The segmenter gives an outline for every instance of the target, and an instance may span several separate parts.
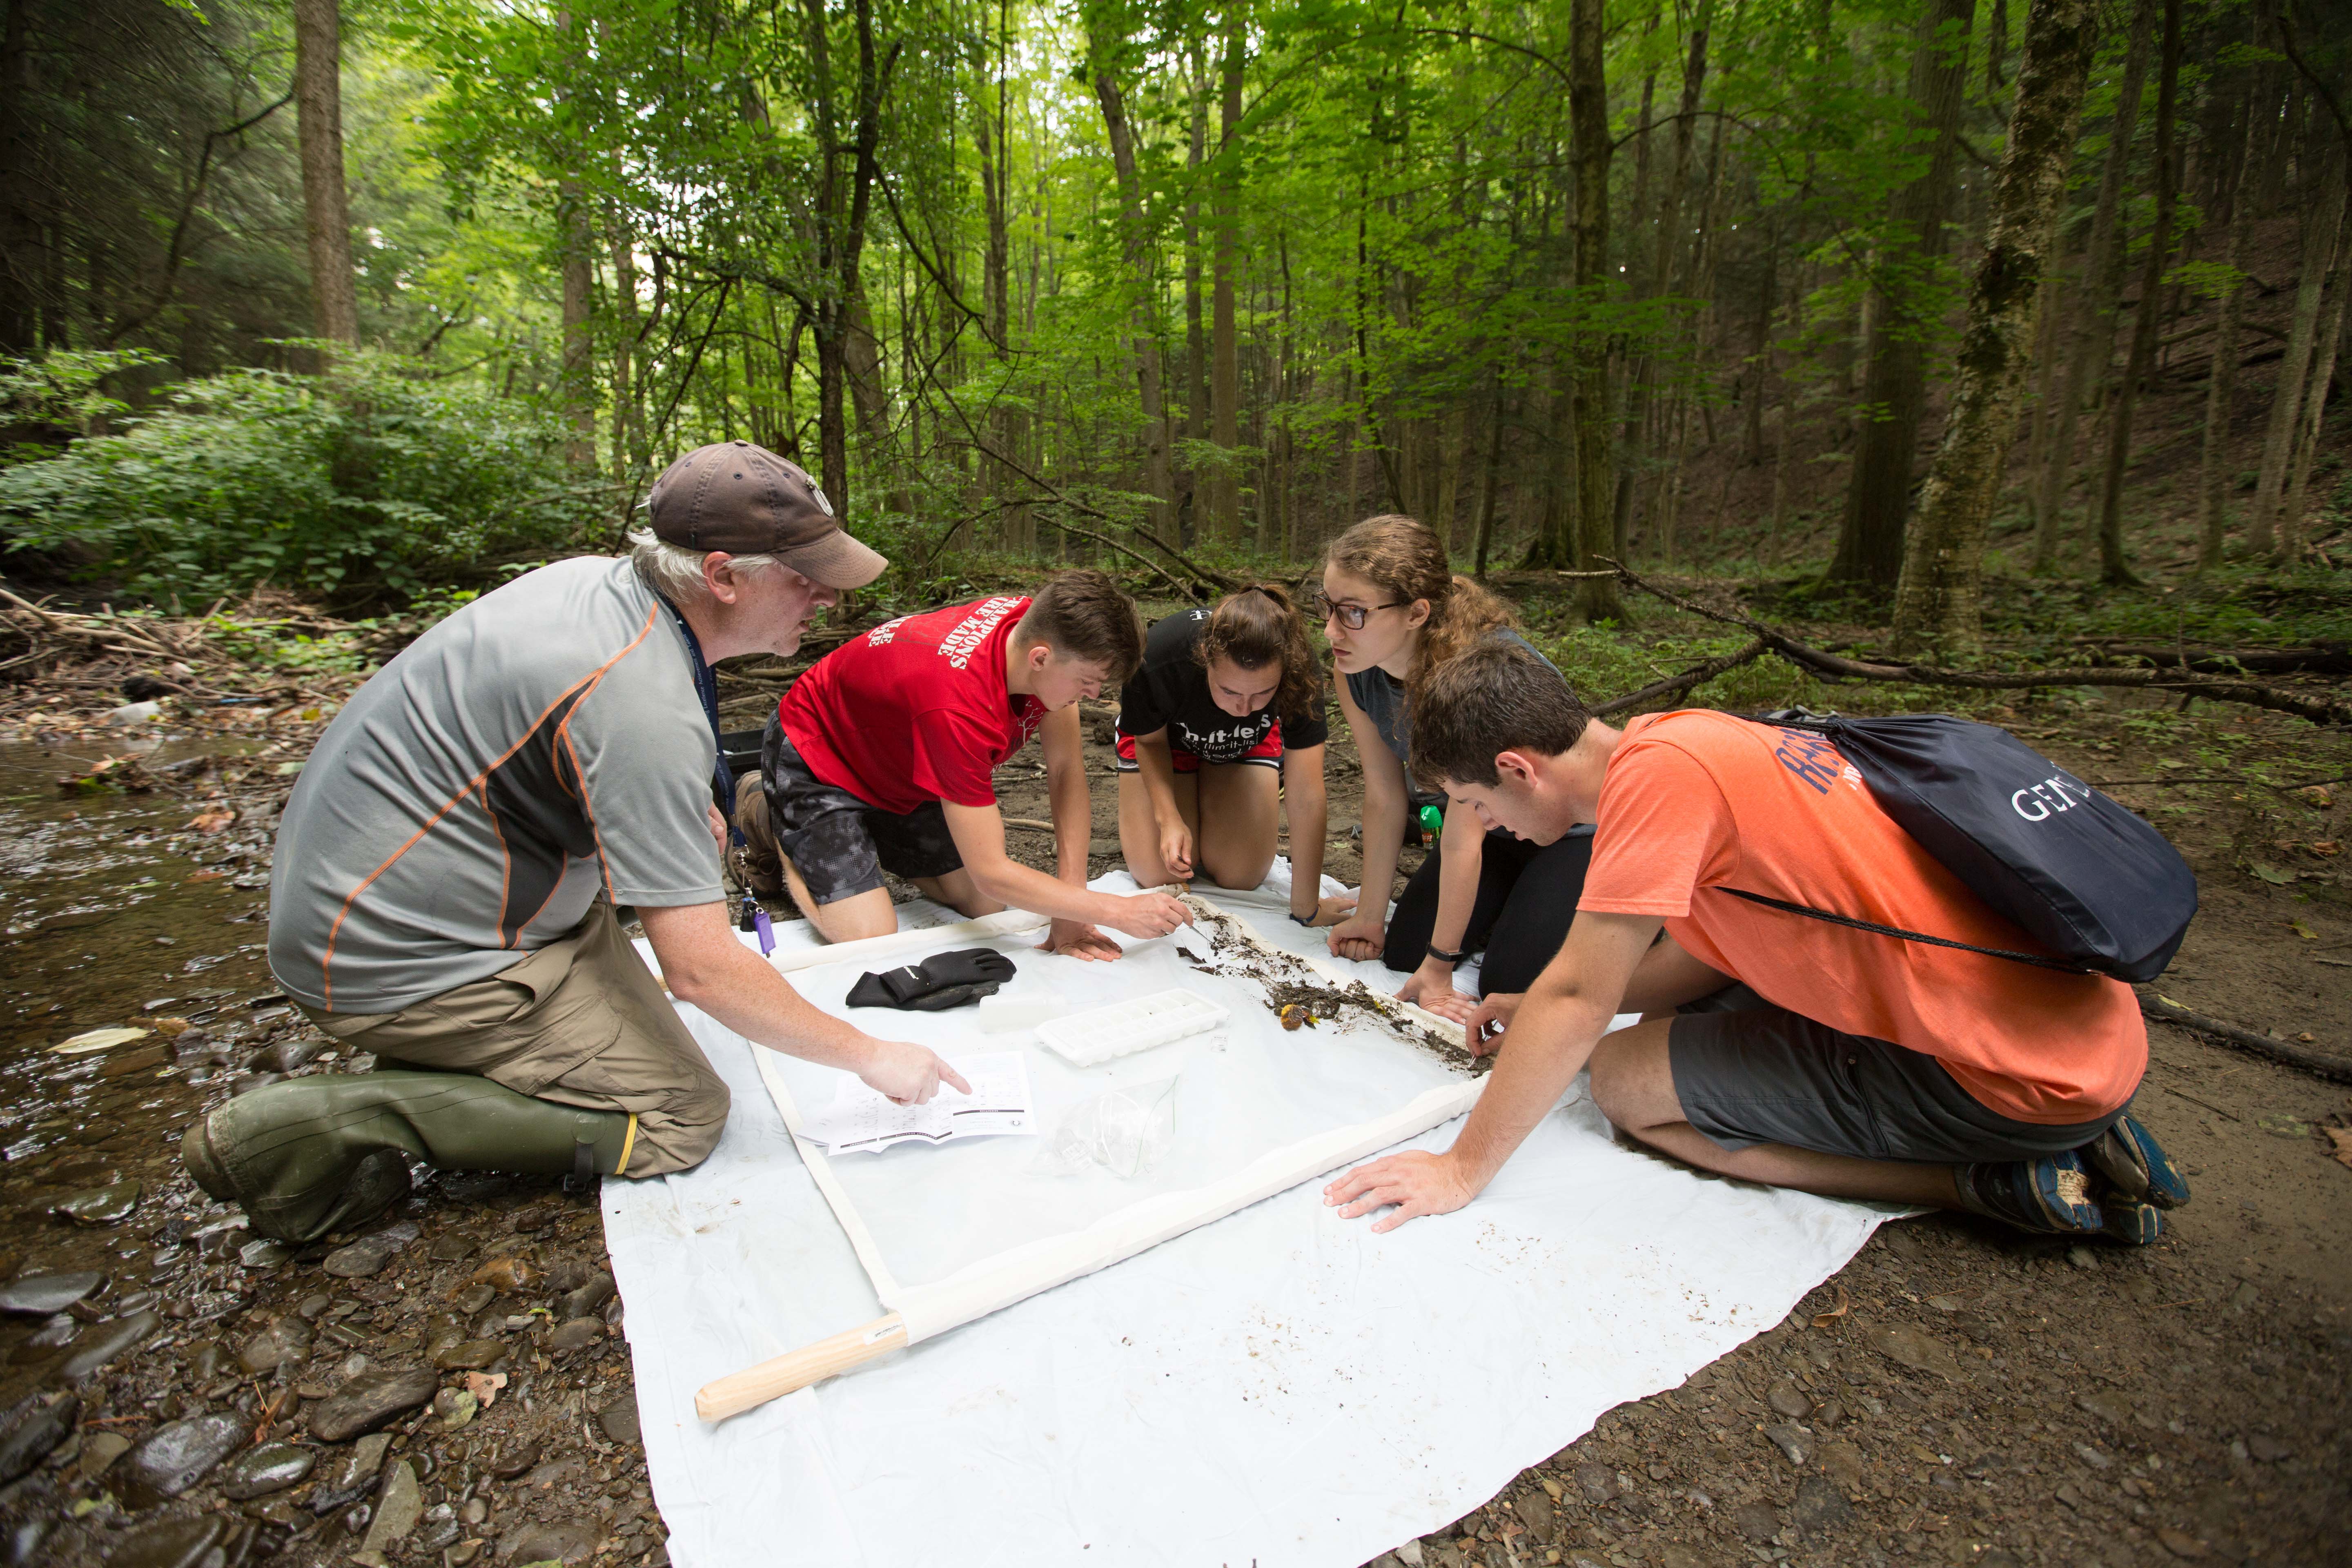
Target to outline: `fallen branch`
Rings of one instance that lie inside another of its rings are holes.
[[[2289,794],[2304,790],[2352,782],[2352,775],[2338,775],[2331,778],[2284,784],[2239,777],[2199,775],[2193,776],[2131,779],[2109,781],[2091,781],[2095,788],[2110,789],[2117,787],[2177,784],[2231,784],[2242,786],[2251,784]]]
[[[2109,658],[2140,660],[2158,668],[2184,667],[2193,672],[2230,675],[2245,672],[2281,673],[2306,672],[2334,674],[2352,673],[2352,650],[2342,646],[2272,649],[2184,649],[2157,647],[2105,645],[2098,650]]]
[[[1760,637],[1735,653],[1710,659],[1682,673],[1655,681],[1634,691],[1594,706],[1589,710],[1591,716],[1604,718],[1664,698],[1678,697],[1732,668],[1752,662],[1769,650]]]
[[[1649,584],[1627,567],[1610,563],[1625,584],[1701,618],[1746,628],[1775,653],[1807,671],[1832,679],[1894,682],[1979,689],[2011,689],[2071,686],[2118,687],[2176,691],[2285,712],[2319,725],[2352,729],[2352,704],[2323,698],[2308,698],[2253,682],[2167,673],[2151,669],[2078,668],[1997,671],[1967,671],[1924,665],[1889,665],[1852,659],[1802,644],[1780,630],[1744,614],[1713,609]]]
[[[2137,994],[2145,1016],[2194,1032],[2334,1081],[2352,1084],[2352,1058],[2267,1037],[2189,1010],[2158,994],[2144,992]]]

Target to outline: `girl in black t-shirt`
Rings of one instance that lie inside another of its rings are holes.
[[[1117,739],[1120,840],[1130,873],[1145,888],[1202,877],[1221,888],[1253,889],[1264,880],[1276,854],[1280,809],[1289,810],[1294,919],[1309,925],[1335,924],[1352,911],[1353,899],[1319,900],[1327,819],[1323,760],[1328,731],[1318,667],[1300,614],[1284,589],[1261,584],[1157,622],[1147,637],[1143,664],[1123,689]]]

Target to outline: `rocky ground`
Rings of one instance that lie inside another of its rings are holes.
[[[238,718],[168,710],[179,741],[100,769],[123,740],[58,712],[26,718],[1,760],[8,1005],[14,1014],[0,1203],[0,1563],[169,1568],[248,1563],[667,1563],[637,1435],[628,1352],[593,1206],[546,1183],[433,1175],[367,1232],[298,1250],[254,1237],[178,1173],[177,1137],[210,1103],[281,1074],[360,1070],[275,996],[257,947],[274,808],[326,714],[300,707]],[[2197,1198],[2156,1248],[2061,1245],[1945,1215],[1892,1224],[1783,1324],[1669,1391],[1627,1406],[1455,1523],[1392,1554],[1423,1564],[2018,1563],[2342,1563],[2347,1517],[2350,1170],[2330,1155],[2352,1122],[2346,1088],[2161,1027],[2139,1114],[2188,1163]],[[2352,929],[2338,846],[2352,795],[2266,790],[2243,779],[2341,774],[2346,750],[2303,727],[2227,712],[2173,719],[2128,706],[2009,714],[2005,721],[2094,781],[2201,776],[2222,757],[2230,784],[2116,787],[2181,841],[2205,884],[2207,907],[2164,991],[2198,1010],[2352,1051]],[[1332,871],[1353,881],[1360,776],[1344,742],[1332,754]],[[1101,740],[1092,740],[1095,870],[1117,865],[1114,790]],[[1000,775],[1008,816],[1046,815],[1039,771],[1020,757]],[[104,1027],[145,1032],[78,1053],[54,1049]],[[1042,864],[1051,839],[1021,832],[1015,847]]]

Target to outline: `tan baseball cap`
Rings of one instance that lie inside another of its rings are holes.
[[[835,519],[831,504],[811,477],[796,465],[747,440],[703,446],[677,458],[654,483],[647,504],[652,530],[663,541],[694,551],[775,555],[805,577],[829,587],[850,590],[869,584],[887,567],[888,560],[851,536]]]

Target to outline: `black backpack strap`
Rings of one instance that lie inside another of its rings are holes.
[[[1717,889],[1750,902],[1849,928],[1895,938],[1991,956],[2071,974],[2092,974],[2099,973],[2079,965],[2035,954],[1981,947],[1953,940],[1899,929],[1727,887]]]

